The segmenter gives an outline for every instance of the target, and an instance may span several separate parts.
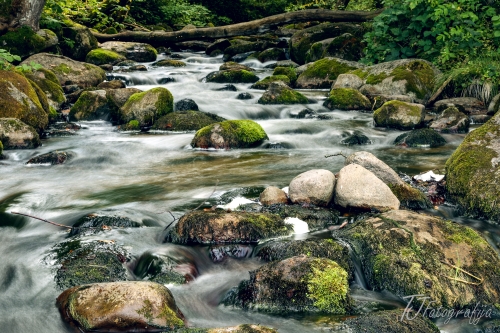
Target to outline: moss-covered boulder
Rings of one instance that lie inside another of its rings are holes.
[[[224,55],[223,60],[227,61],[231,59],[238,54],[242,54],[256,52],[260,52],[273,47],[277,46],[277,43],[262,40],[253,42],[240,39],[234,39],[229,42],[233,45],[227,47],[224,51]]]
[[[131,96],[137,93],[143,92],[139,89],[135,88],[123,88],[121,89],[112,89],[106,90],[106,96],[108,100],[108,105],[114,109],[118,109],[124,106]]]
[[[254,73],[249,71],[241,69],[242,70],[236,69],[230,69],[228,70],[224,70],[213,72],[207,75],[206,82],[225,83],[254,83],[260,80]]]
[[[197,131],[205,127],[215,123],[221,122],[227,120],[214,114],[198,111],[188,110],[190,111],[178,111],[170,113],[159,118],[153,125],[152,129],[158,130],[181,131]]]
[[[32,126],[36,131],[41,131],[48,125],[48,114],[44,109],[38,97],[37,92],[26,77],[15,72],[0,70],[0,118],[17,118],[26,124]]]
[[[183,284],[194,279],[197,274],[195,264],[182,259],[181,260],[172,258],[168,256],[146,252],[141,255],[133,265],[133,272],[135,276],[141,279],[162,284]],[[190,272],[185,272],[187,267]]]
[[[125,60],[125,57],[113,51],[107,50],[100,48],[92,50],[86,55],[85,61],[98,66],[108,64],[113,65],[121,61]]]
[[[297,218],[307,223],[308,227],[310,231],[322,230],[332,225],[338,224],[339,218],[339,211],[329,208],[325,208],[312,206],[296,205],[272,205],[267,207],[263,207],[263,212],[267,212],[278,215],[284,219],[288,217]]]
[[[267,238],[290,235],[292,231],[292,227],[284,223],[283,219],[276,215],[264,213],[232,212],[228,213],[222,210],[208,212],[202,211],[196,211],[185,214],[173,228],[171,228],[165,238],[165,242],[171,242],[181,244],[213,244],[236,243],[254,243]]]
[[[359,89],[363,94],[375,96],[379,95],[408,96],[416,103],[425,104],[433,91],[435,81],[440,72],[430,62],[419,59],[402,59],[378,64],[349,72],[351,74],[355,74],[363,80],[365,84]]]
[[[20,56],[21,58],[25,58],[34,54],[41,52],[46,49],[58,44],[58,38],[55,33],[47,29],[42,29],[37,32],[33,31],[29,26],[23,26],[15,30],[10,31],[0,36],[0,45],[12,54]]]
[[[286,59],[286,55],[284,50],[281,48],[272,48],[265,50],[257,55],[257,59],[262,62],[272,61],[273,60],[277,61]]]
[[[296,91],[287,86],[286,84],[281,81],[271,82],[267,91],[259,98],[258,103],[261,104],[305,104],[309,103],[309,99],[299,92]]]
[[[387,290],[400,297],[411,295],[428,295],[436,308],[440,306],[458,309],[474,305],[478,302],[483,305],[491,305],[499,302],[500,294],[500,260],[494,249],[474,229],[434,217],[409,211],[400,210],[386,213],[359,221],[354,224],[335,232],[334,236],[349,242],[360,259],[367,279],[375,290]],[[416,307],[420,306],[421,301],[415,299],[412,305]]]
[[[439,113],[450,107],[456,107],[459,111],[464,113],[468,115],[475,114],[487,114],[487,108],[485,104],[480,100],[476,98],[472,97],[453,97],[455,98],[443,99],[438,101],[434,104],[433,109],[436,113]]]
[[[267,264],[250,273],[250,280],[245,280],[237,287],[230,290],[222,302],[226,305],[232,305],[248,309],[276,313],[305,312],[316,312],[334,314],[345,314],[350,312],[350,299],[348,295],[349,288],[348,283],[348,272],[337,263],[329,259],[308,257],[304,255],[273,262]]]
[[[469,129],[470,121],[469,117],[464,114],[458,110],[458,108],[452,106],[447,108],[434,120],[430,126],[430,128],[442,133],[467,133]]]
[[[479,216],[493,221],[500,222],[500,202],[498,198],[500,191],[500,113],[497,113],[494,117],[480,127],[468,134],[460,145],[446,163],[446,187],[448,191],[448,196],[461,205],[468,214]]]
[[[69,20],[64,20],[62,23],[62,27],[60,31],[55,31],[61,41],[72,41],[70,42],[63,42],[59,44],[63,55],[78,61],[84,61],[88,53],[92,50],[98,48],[98,42],[88,27],[76,23]]]
[[[50,106],[56,110],[60,110],[62,105],[66,100],[62,87],[57,78],[53,72],[44,68],[42,68],[35,71],[31,72],[24,73],[25,76],[36,84],[44,93],[47,99]]]
[[[212,148],[219,149],[242,148],[248,148],[260,145],[264,140],[268,139],[267,134],[259,124],[251,120],[230,120],[210,125],[203,128],[198,131],[192,141],[191,146],[195,148]]]
[[[0,140],[3,145],[3,149],[31,149],[36,148],[41,145],[41,142],[38,134],[36,130],[32,127],[15,118],[0,118]]]
[[[308,66],[306,70],[300,74],[296,82],[296,87],[299,88],[307,89],[330,88],[340,74],[343,74],[353,70],[362,68],[365,66],[356,62],[348,61],[337,58],[326,58],[319,60]]]
[[[219,67],[220,72],[221,71],[228,70],[243,70],[250,71],[248,72],[254,71],[251,67],[241,64],[238,63],[233,61],[228,61],[230,62],[226,62]]]
[[[393,144],[408,147],[428,147],[433,148],[442,146],[446,144],[446,140],[436,131],[430,128],[424,128],[422,129],[418,129],[399,135],[395,140]]]
[[[289,77],[285,75],[273,75],[265,78],[255,83],[251,86],[251,88],[264,90],[268,89],[270,84],[273,82],[281,81],[287,85],[291,84]]]
[[[225,49],[231,46],[231,42],[227,39],[218,39],[207,47],[205,51],[206,55],[214,56],[217,55],[221,54]]]
[[[86,91],[81,94],[77,101],[73,106],[70,111],[70,119],[78,121],[101,120],[111,120],[111,109],[108,104],[105,90],[95,90],[93,91]]]
[[[79,62],[66,57],[47,53],[40,53],[32,56],[22,62],[28,64],[32,61],[41,65],[47,69],[51,70],[56,76],[62,86],[71,85],[76,85],[83,89],[83,88],[94,87],[106,79],[105,71],[97,66],[90,64]]]
[[[173,111],[173,97],[169,90],[161,87],[158,87],[144,92],[133,94],[121,109],[122,122],[127,123],[132,120],[137,120],[141,127],[147,127],[153,125],[156,120],[165,115]]]
[[[338,88],[331,90],[329,96],[323,105],[328,108],[332,110],[336,109],[341,110],[371,110],[371,104],[369,99],[357,90],[348,88]]]
[[[279,67],[275,67],[273,72],[273,76],[282,75],[283,75],[287,76],[292,84],[293,84],[296,82],[297,78],[297,74],[294,67],[289,67],[277,66]]]
[[[113,51],[121,55],[127,59],[132,60],[139,62],[151,62],[156,60],[157,56],[157,52],[155,48],[150,45],[146,43],[128,42],[122,42],[113,41],[109,42],[101,43],[100,47],[105,50]]]
[[[352,61],[359,61],[363,56],[363,50],[365,46],[360,35],[356,36],[350,33],[346,33],[333,38],[329,38],[312,44],[309,50],[306,54],[305,62],[307,63],[316,61],[326,57],[334,57]]]
[[[126,84],[121,80],[115,79],[112,80],[103,82],[98,85],[97,88],[102,89],[121,89],[126,88]]]
[[[347,88],[358,90],[364,83],[364,81],[356,75],[352,74],[340,74],[335,81],[336,82],[332,85],[332,89]]]
[[[173,329],[183,328],[185,324],[183,315],[177,307],[174,299],[169,289],[159,283],[136,281],[125,282],[103,283],[75,287],[64,291],[57,299],[57,305],[64,319],[85,331],[91,331],[110,330],[120,332],[134,331],[138,329],[161,330],[169,331]]]
[[[185,67],[186,65],[186,63],[182,61],[173,59],[163,59],[152,64],[152,66],[157,67]]]
[[[426,114],[424,105],[399,101],[390,101],[383,104],[379,109],[375,110],[373,117],[375,126],[380,127],[394,128],[401,130],[411,130],[420,127],[424,120]]]

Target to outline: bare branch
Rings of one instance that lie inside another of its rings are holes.
[[[346,155],[342,152],[340,152],[333,154],[329,155],[325,155],[325,158],[333,157],[337,156],[341,156],[347,159],[348,156]]]

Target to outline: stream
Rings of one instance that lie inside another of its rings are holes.
[[[169,211],[177,218],[206,200],[216,188],[212,198],[230,190],[245,187],[287,186],[296,175],[311,169],[327,169],[335,173],[342,168],[344,160],[341,156],[325,158],[325,155],[341,152],[347,155],[360,150],[368,150],[399,172],[414,175],[431,169],[443,172],[445,162],[463,139],[464,135],[443,134],[448,143],[440,148],[409,148],[395,147],[392,142],[402,132],[373,127],[371,113],[331,111],[322,106],[328,90],[300,91],[317,102],[306,106],[320,114],[330,115],[331,119],[297,119],[290,116],[304,109],[305,105],[261,105],[256,102],[264,91],[251,89],[249,84],[235,84],[238,91],[215,91],[226,84],[204,83],[203,78],[223,64],[222,57],[210,58],[200,53],[179,53],[188,66],[180,68],[149,68],[148,72],[113,73],[113,77],[125,80],[128,86],[146,90],[159,86],[169,89],[177,101],[186,98],[194,99],[201,111],[213,113],[228,119],[253,119],[267,131],[271,143],[280,143],[283,148],[275,149],[276,145],[265,144],[259,148],[221,151],[192,149],[189,144],[195,133],[178,133],[156,132],[145,133],[119,132],[109,123],[103,121],[81,122],[82,128],[75,136],[50,138],[43,141],[43,146],[35,150],[10,150],[3,152],[8,158],[0,162],[0,251],[2,258],[0,269],[0,333],[35,332],[39,333],[73,332],[62,320],[54,302],[61,291],[55,286],[53,268],[42,260],[54,245],[66,239],[67,230],[32,219],[17,217],[6,213],[13,211],[30,214],[69,226],[85,215],[91,213],[125,216],[142,223],[143,227],[103,232],[88,238],[113,240],[128,250],[135,259],[147,252],[163,254],[178,250],[194,258],[199,274],[195,280],[185,285],[169,287],[191,327],[217,327],[256,323],[276,328],[280,332],[329,332],[341,318],[305,315],[275,316],[217,305],[227,291],[249,276],[248,272],[257,268],[264,263],[254,258],[240,260],[228,259],[221,263],[212,263],[206,247],[188,247],[162,243],[162,231],[173,221]],[[357,266],[357,279],[351,287],[355,299],[377,302],[386,309],[405,308],[405,303],[393,295],[366,290],[366,285]],[[493,226],[483,221],[466,219],[456,214],[452,208],[441,207],[430,213],[453,219],[483,231],[495,249],[500,241],[500,232]],[[25,165],[29,158],[55,150],[72,152],[75,156],[62,166]],[[339,143],[344,132],[360,129],[373,143],[365,146],[346,146]],[[443,332],[476,332],[477,327],[458,320],[447,324],[437,323]],[[243,63],[256,69],[257,74],[261,79],[272,74],[272,69],[263,68],[269,64],[254,60]],[[330,237],[327,230],[306,235],[315,238]],[[253,95],[252,99],[239,101],[236,97],[242,91]],[[164,78],[174,78],[175,82],[160,84]]]

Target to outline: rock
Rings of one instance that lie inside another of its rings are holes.
[[[191,111],[189,110],[195,111],[199,111],[199,108],[195,101],[191,99],[186,99],[183,99],[175,103],[175,111]]]
[[[273,69],[277,67],[286,67],[295,68],[299,67],[299,65],[293,61],[289,60],[281,60],[271,64],[265,66],[265,68],[271,68]]]
[[[105,230],[109,230],[113,228],[135,228],[140,227],[140,224],[126,217],[116,216],[99,215],[95,214],[89,214],[79,219],[79,220],[73,225],[68,237],[72,237],[77,235],[84,236],[97,234]]]
[[[35,157],[28,160],[29,161],[25,164],[31,165],[29,164],[45,164],[56,165],[63,164],[73,155],[70,153],[55,151],[56,152],[51,152],[41,155]]]
[[[135,61],[131,60],[126,60],[122,61],[116,64],[116,66],[121,67],[129,67],[133,66],[137,64]]]
[[[387,102],[394,101],[399,101],[407,103],[411,103],[415,100],[411,96],[405,95],[390,95],[376,94],[369,91],[365,89],[362,93],[366,92],[369,94],[365,96],[369,98],[369,99],[372,104],[372,110],[380,108],[381,106]]]
[[[249,53],[250,54],[256,52],[260,52],[273,47],[277,47],[277,43],[268,41],[263,41],[251,42],[240,40],[232,40],[231,43],[232,45],[224,50],[224,56],[222,60],[227,61],[231,59],[235,60],[235,56],[239,54]]]
[[[245,324],[234,327],[220,328],[211,329],[208,329],[206,333],[279,333],[274,329],[272,329],[264,326],[251,324]],[[204,333],[202,332],[200,331],[200,333]]]
[[[42,68],[34,71],[24,73],[24,76],[35,83],[44,93],[50,106],[56,110],[60,110],[62,105],[66,100],[63,90],[57,78],[53,72],[46,69]]]
[[[206,82],[227,83],[253,83],[258,81],[259,79],[255,74],[249,71],[245,70],[237,70],[231,69],[229,70],[225,70],[213,72],[207,75]]]
[[[428,128],[424,128],[410,131],[402,134],[395,139],[394,144],[407,147],[428,147],[433,148],[442,146],[446,144],[446,141],[439,133],[432,129]]]
[[[323,105],[328,108],[332,110],[338,109],[341,110],[371,110],[372,106],[369,99],[358,91],[354,89],[348,88],[338,88],[336,89],[332,89],[327,100],[326,99]]]
[[[319,169],[314,170],[310,170],[297,176],[290,182],[289,189],[289,198],[293,203],[306,204],[310,204],[318,206],[328,206],[332,198],[335,186],[335,177],[333,173],[327,170]]]
[[[214,211],[195,211],[188,213],[181,217],[176,225],[168,231],[164,241],[179,244],[213,244],[236,243],[255,243],[263,239],[280,236],[285,236],[291,234],[291,227],[285,224],[282,218],[276,215],[265,213],[231,212],[229,214],[222,210]]]
[[[245,92],[238,94],[236,98],[240,100],[246,100],[254,98],[252,97],[254,96],[249,93]]]
[[[228,39],[218,39],[213,43],[208,46],[205,51],[205,52],[207,55],[211,55],[213,52],[218,50],[221,52],[222,52],[226,49],[232,45]]]
[[[455,107],[461,112],[465,113],[466,115],[475,114],[487,114],[487,109],[483,102],[475,98],[471,97],[455,97],[457,98],[444,99],[439,101],[434,104],[434,110],[437,114],[450,107]]]
[[[353,89],[359,89],[364,83],[364,81],[356,75],[352,74],[339,74],[332,87],[332,89],[346,88]]]
[[[70,119],[78,121],[101,120],[111,120],[112,115],[111,114],[112,111],[108,103],[105,90],[96,90],[94,91],[86,91],[82,93],[76,102],[71,109],[69,115]]]
[[[36,148],[41,145],[41,142],[38,134],[33,127],[27,125],[18,119],[12,118],[0,118],[0,140],[3,145],[3,149],[31,149]]]
[[[250,71],[248,72],[254,71],[253,69],[245,65],[237,63],[238,62],[229,61],[231,62],[226,62],[219,67],[220,72],[221,71],[230,70],[241,70]]]
[[[0,70],[0,118],[16,118],[29,125],[41,132],[48,125],[48,116],[41,103],[36,90],[24,76],[12,71],[4,71]]]
[[[220,88],[216,89],[216,91],[238,91],[238,89],[232,84],[226,84],[226,85]]]
[[[251,255],[253,250],[251,246],[246,245],[234,244],[228,245],[221,245],[211,246],[209,249],[209,255],[212,261],[216,263],[221,262],[228,258],[238,259],[242,259],[247,258]]]
[[[152,64],[152,66],[157,67],[185,67],[186,65],[186,63],[182,61],[171,59],[163,59]]]
[[[350,146],[351,145],[363,145],[372,144],[372,141],[365,135],[360,131],[356,130],[354,132],[346,134],[346,137],[339,142],[343,144]]]
[[[496,114],[500,108],[500,94],[496,94],[498,95],[494,96],[490,103],[488,107],[487,114],[492,116]]]
[[[59,122],[55,123],[53,123],[43,133],[44,137],[57,137],[72,136],[76,135],[76,131],[80,130],[81,128],[80,126],[73,123]]]
[[[271,83],[274,82],[280,81],[284,83],[289,86],[291,83],[289,78],[285,75],[273,75],[265,78],[255,83],[250,87],[253,89],[259,89],[264,90],[268,89]]]
[[[256,270],[250,272],[250,280],[242,281],[239,286],[230,290],[222,302],[225,305],[233,305],[249,309],[274,313],[307,312],[317,312],[335,314],[344,314],[349,312],[348,279],[348,273],[338,264],[334,261],[322,258],[312,258],[305,256],[296,256],[291,258],[265,264]]]
[[[136,260],[133,272],[135,276],[141,279],[162,284],[184,284],[188,281],[192,281],[197,276],[197,272],[196,268],[193,264],[181,259],[182,260],[175,259],[165,255],[157,255],[149,252],[145,252]],[[185,271],[187,267],[189,271]]]
[[[106,42],[100,45],[101,48],[105,50],[113,51],[123,56],[127,59],[132,60],[139,62],[150,62],[155,61],[157,56],[157,52],[155,48],[150,45],[145,43],[127,42],[122,42],[112,41],[110,42]]]
[[[98,48],[90,51],[87,55],[85,59],[86,62],[99,66],[108,64],[110,65],[114,65],[126,59],[124,56],[113,51]]]
[[[279,215],[282,219],[291,218],[297,218],[307,223],[309,230],[313,231],[325,229],[329,226],[337,224],[339,220],[339,212],[335,210],[313,206],[305,207],[302,205],[276,205],[264,206],[262,211]]]
[[[291,83],[292,84],[294,84],[295,83],[297,79],[297,75],[295,69],[291,67],[283,67],[277,66],[279,67],[275,67],[273,72],[273,76],[283,75],[287,76]]]
[[[125,104],[133,94],[140,93],[143,91],[136,88],[123,88],[121,89],[111,89],[106,91],[106,95],[108,104],[113,110],[117,110],[124,106]],[[111,121],[115,122],[119,120],[112,117]]]
[[[176,111],[163,116],[158,119],[153,125],[152,129],[159,130],[182,131],[197,131],[205,127],[215,123],[221,122],[227,120],[214,114],[197,111]]]
[[[478,124],[483,124],[485,123],[492,118],[492,116],[486,115],[470,115],[469,118],[471,121],[471,123]]]
[[[288,202],[288,198],[285,192],[284,192],[280,189],[274,186],[269,186],[260,194],[259,199],[260,203],[263,205],[267,206],[275,204],[287,204]]]
[[[498,113],[483,125],[469,133],[460,145],[446,163],[446,187],[450,198],[462,206],[467,214],[478,216],[494,221],[500,222],[500,202],[498,199],[498,193],[500,193],[500,174],[499,170],[500,160],[500,113]]]
[[[197,40],[199,41],[195,40],[193,41],[189,41],[179,42],[175,44],[175,48],[183,51],[194,52],[205,51],[210,44],[211,43],[203,41]]]
[[[25,58],[37,53],[39,53],[49,48],[58,44],[58,38],[53,31],[46,29],[41,29],[36,32],[26,25],[12,31],[8,31],[0,36],[0,45],[12,54],[20,56],[21,58]]]
[[[184,26],[181,30],[191,30],[196,29],[198,28],[194,25],[192,24],[188,24]]]
[[[371,172],[359,165],[355,164],[349,164],[341,169],[338,176],[335,188],[334,200],[335,204],[346,209],[372,210],[383,211],[399,209],[400,202],[387,185]]]
[[[75,43],[59,43],[59,47],[61,48],[62,54],[72,59],[79,61],[84,61],[88,53],[92,50],[98,48],[98,41],[93,35],[89,28],[79,24],[66,20],[65,20],[60,31],[55,31],[60,40],[70,40]]]
[[[382,127],[395,128],[401,130],[411,130],[420,126],[424,120],[425,116],[425,109],[424,105],[411,103],[407,103],[399,101],[391,101],[383,104],[379,109],[375,110],[373,115],[375,126]]]
[[[459,111],[456,107],[448,107],[440,114],[436,120],[434,120],[430,126],[430,128],[443,133],[468,133],[470,123],[470,119],[463,113]]]
[[[171,330],[185,327],[184,316],[177,307],[174,299],[169,289],[158,283],[138,281],[101,283],[83,286],[78,286],[64,291],[57,299],[57,305],[63,318],[67,321],[74,323],[86,331],[96,331],[107,329],[124,332],[140,329],[157,329]]]
[[[277,61],[282,60],[286,60],[286,55],[283,49],[281,48],[271,48],[266,50],[265,50],[257,55],[257,59],[261,62],[265,62],[274,60]]]
[[[297,88],[307,89],[330,88],[340,74],[343,74],[353,70],[362,68],[365,66],[356,62],[348,61],[337,58],[325,58],[315,62],[307,67],[307,69],[300,74],[297,80],[296,85]]]
[[[337,231],[334,236],[349,242],[364,265],[363,270],[368,281],[374,290],[387,290],[399,297],[423,294],[430,297],[434,308],[442,307],[455,309],[473,307],[479,302],[482,306],[498,303],[500,295],[500,273],[498,269],[500,260],[494,249],[473,229],[456,223],[427,215],[404,210],[389,212],[357,222],[351,227]],[[422,302],[416,298],[412,303],[413,307],[418,308]]]
[[[41,65],[47,69],[53,71],[62,86],[75,84],[81,88],[94,87],[106,79],[105,71],[97,66],[90,64],[79,62],[63,56],[54,55],[46,53],[41,53],[31,56],[20,64],[28,64],[32,61]]]
[[[265,140],[268,139],[268,136],[259,124],[251,120],[228,120],[222,122],[213,124],[200,129],[196,134],[191,143],[191,146],[195,148],[211,148],[220,149],[243,148],[248,148],[258,146]]]
[[[439,333],[440,331],[436,325],[425,316],[419,314],[415,316],[414,313],[403,315],[403,310],[399,309],[397,310],[372,312],[363,314],[359,316],[349,318],[341,323],[341,328],[350,333]],[[405,318],[412,318],[410,320]]]
[[[309,99],[299,92],[295,91],[287,86],[286,84],[281,81],[271,82],[267,91],[259,98],[258,103],[261,104],[305,104],[309,103]]]
[[[118,80],[114,79],[116,80],[107,81],[100,83],[97,87],[97,88],[102,89],[119,89],[126,88],[126,86],[124,82],[120,80]]]
[[[334,57],[350,61],[359,61],[363,56],[363,50],[365,45],[362,41],[362,36],[360,35],[356,36],[350,33],[344,33],[342,35],[317,42],[311,45],[311,46],[308,52],[307,50],[305,62],[307,63],[316,61],[326,57]]]
[[[140,93],[133,94],[121,109],[122,122],[127,123],[133,120],[137,120],[140,127],[147,127],[153,125],[154,122],[162,116],[174,111],[173,110],[173,97],[169,90],[161,87],[157,87]]]

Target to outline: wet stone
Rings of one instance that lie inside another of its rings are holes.
[[[69,236],[84,235],[91,235],[96,234],[102,231],[109,230],[113,228],[135,228],[140,227],[140,223],[134,221],[126,217],[114,216],[103,216],[94,214],[90,214],[83,217],[72,226],[74,227],[70,232]]]
[[[241,245],[237,245],[215,246],[210,247],[208,251],[209,251],[209,255],[212,261],[216,263],[221,262],[228,258],[241,259],[248,258],[252,254],[253,248],[247,245]]]
[[[216,89],[218,91],[238,91],[236,87],[235,86],[231,84],[228,84],[224,86],[224,87]]]
[[[240,93],[236,98],[240,100],[245,100],[252,99],[253,97],[250,93],[244,92],[245,93]]]
[[[59,152],[55,151],[57,152],[52,152],[40,155],[30,159],[26,164],[30,165],[35,164],[43,164],[56,165],[63,164],[72,157],[72,153],[66,152]]]

